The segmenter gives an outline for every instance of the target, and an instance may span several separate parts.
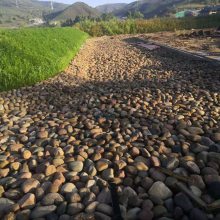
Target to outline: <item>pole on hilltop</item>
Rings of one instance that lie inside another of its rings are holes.
[[[16,0],[16,7],[19,8],[18,0]]]
[[[54,9],[53,5],[53,1],[51,0],[51,8],[52,12]]]

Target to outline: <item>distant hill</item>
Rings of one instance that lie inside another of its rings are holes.
[[[50,1],[46,1],[28,0],[18,0],[18,7],[16,7],[16,5],[15,0],[0,0],[0,26],[15,26],[24,25],[28,23],[29,19],[37,17],[42,18],[42,15],[45,14],[51,13],[51,5]],[[55,3],[53,4],[54,8],[53,12],[56,12],[65,9],[68,5],[60,3]]]
[[[117,4],[109,4],[103,5],[93,8],[84,3],[80,2],[75,3],[71,5],[64,4],[60,3],[53,3],[54,10],[51,10],[51,5],[50,1],[24,0],[18,0],[18,8],[15,0],[0,0],[0,27],[10,27],[24,26],[28,24],[30,19],[37,18],[45,18],[50,21],[65,21],[68,19],[75,19],[76,16],[84,16],[97,17],[104,13],[112,13],[118,17],[126,17],[132,12],[139,11],[143,14],[145,18],[151,18],[157,16],[163,16],[170,15],[182,10],[186,9],[195,8],[197,9],[202,8],[206,5],[213,4],[216,2],[220,3],[220,0],[142,0],[133,2],[129,4],[125,4],[121,3]]]
[[[181,3],[177,5],[176,5],[175,9],[178,11],[182,9],[199,9],[203,8],[208,5],[211,5],[220,4],[220,0],[186,0]]]
[[[146,18],[151,18],[157,16],[159,17],[168,15],[173,13],[176,11],[186,8],[199,8],[203,7],[207,4],[213,4],[213,0],[142,0],[140,1],[136,1],[129,4],[122,8],[123,9],[116,10],[112,13],[116,16],[121,17],[125,17],[129,15],[129,13],[132,13],[136,11],[140,11],[144,16]]]
[[[50,20],[63,21],[64,21],[68,19],[75,19],[77,15],[78,16],[85,16],[96,17],[100,16],[101,13],[97,10],[94,8],[93,8],[82,2],[77,2],[73,4],[64,9],[64,10],[50,14],[47,18]]]
[[[99,12],[104,13],[110,13],[117,10],[123,9],[127,4],[125,3],[117,3],[115,4],[108,4],[97,6],[96,8]]]
[[[132,13],[136,11],[140,11],[144,16],[146,18],[150,18],[156,16],[162,16],[166,14],[168,10],[176,4],[181,2],[184,0],[144,0],[137,2],[133,2],[127,5],[127,6],[120,10],[115,11],[114,14],[117,16],[121,17],[125,17],[129,15],[129,13]]]

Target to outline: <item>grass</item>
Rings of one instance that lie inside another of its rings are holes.
[[[12,89],[35,84],[37,82],[50,78],[66,68],[70,61],[76,54],[88,36],[85,32],[71,28],[29,28],[25,29],[20,29],[12,30],[0,29],[0,36],[0,91]]]
[[[94,21],[86,20],[76,24],[75,27],[88,33],[92,36],[114,35],[121,34],[130,34],[145,33],[149,33],[165,31],[187,30],[191,29],[208,28],[215,28],[220,26],[220,14],[216,15],[200,17],[190,17],[178,19],[176,18],[158,18],[146,20],[141,19],[139,20],[131,20],[133,19],[123,20],[113,19],[109,21]]]

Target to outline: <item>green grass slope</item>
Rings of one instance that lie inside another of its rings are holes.
[[[76,54],[86,39],[88,35],[80,30],[76,30],[72,28],[31,28],[27,29],[7,30],[0,30],[0,91],[7,90],[24,86],[31,85],[35,83],[50,78],[66,68],[71,60]]]

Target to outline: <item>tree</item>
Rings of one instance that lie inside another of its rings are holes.
[[[129,12],[128,18],[133,19],[140,19],[144,18],[144,16],[141,12],[136,10],[137,11],[131,12]]]
[[[109,21],[115,18],[113,14],[112,13],[108,13],[108,14],[105,13],[101,15],[101,20],[105,21]]]
[[[73,26],[74,22],[75,21],[71,19],[67,19],[66,21],[61,24],[62,27]]]
[[[77,23],[81,21],[82,19],[82,17],[80,16],[76,16],[76,19],[75,17],[74,23]]]

